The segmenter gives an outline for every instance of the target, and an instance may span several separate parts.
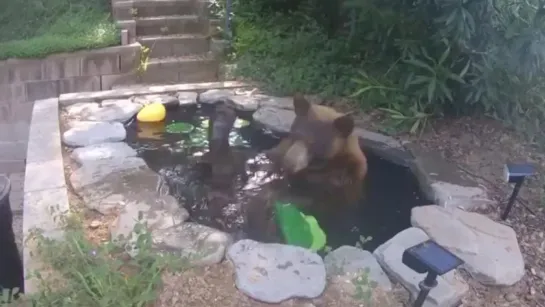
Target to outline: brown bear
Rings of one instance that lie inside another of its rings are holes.
[[[336,199],[345,203],[354,203],[361,197],[362,184],[367,172],[367,159],[360,147],[358,138],[354,133],[354,119],[348,114],[342,114],[330,107],[312,104],[300,94],[295,94],[293,100],[295,118],[288,135],[274,148],[266,152],[267,156],[293,181],[300,182],[305,182],[312,187],[311,193],[333,193]]]

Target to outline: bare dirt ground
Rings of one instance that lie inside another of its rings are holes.
[[[483,119],[462,118],[455,120],[444,120],[433,124],[433,128],[423,134],[419,142],[424,147],[440,152],[445,159],[454,163],[488,189],[489,195],[498,203],[478,211],[497,221],[513,188],[503,181],[503,166],[506,161],[526,161],[535,163],[538,168],[538,175],[527,182],[523,187],[519,196],[520,202],[516,204],[505,223],[515,230],[526,265],[526,276],[512,288],[496,289],[484,287],[474,282],[470,282],[470,293],[463,305],[468,307],[489,306],[545,306],[545,221],[543,192],[544,184],[545,154],[539,151],[536,146],[525,144],[519,136],[491,120]]]
[[[422,146],[441,153],[446,160],[454,163],[488,189],[491,198],[498,204],[478,211],[497,221],[512,188],[502,181],[503,164],[508,161],[528,161],[536,164],[540,174],[545,170],[545,154],[532,145],[525,144],[521,137],[492,120],[484,119],[463,118],[454,120],[442,120],[431,123],[431,127],[419,137],[404,135],[398,137],[416,142]],[[539,175],[527,181],[521,191],[519,200],[505,223],[515,229],[526,264],[526,275],[520,282],[509,288],[495,288],[485,287],[467,278],[470,288],[470,293],[464,300],[462,306],[469,307],[496,307],[500,306],[545,307],[545,246],[544,175]],[[194,306],[257,307],[273,306],[286,307],[305,307],[365,306],[355,301],[341,289],[330,286],[321,298],[313,300],[290,300],[278,305],[263,304],[253,301],[237,290],[234,284],[234,269],[225,262],[208,268],[198,268],[180,273],[164,272],[164,284],[157,301],[156,307],[177,306],[190,307]],[[85,223],[89,232],[89,238],[94,242],[99,243],[108,239],[109,233],[108,228],[112,218],[89,212],[85,214]],[[398,303],[389,305],[372,304],[379,307],[407,305],[407,293],[397,284],[394,298]],[[369,128],[377,128],[378,116],[373,114],[369,116],[355,116]],[[72,193],[71,203],[79,202]],[[350,110],[341,105],[339,109]]]
[[[545,306],[545,201],[544,197],[545,177],[543,173],[545,166],[545,154],[534,145],[525,143],[522,138],[499,123],[489,119],[466,118],[456,119],[444,119],[436,121],[420,136],[400,135],[400,139],[416,142],[423,147],[440,153],[445,160],[453,163],[464,172],[472,177],[481,185],[487,188],[489,195],[496,203],[488,207],[476,211],[505,224],[515,230],[525,262],[526,273],[523,279],[512,287],[498,288],[485,287],[465,276],[470,286],[470,292],[463,302],[463,306],[468,307],[522,306],[541,307]],[[531,162],[537,166],[538,175],[526,181],[519,195],[519,202],[516,203],[507,220],[503,223],[499,217],[513,188],[503,181],[503,167],[507,161],[516,162]],[[378,129],[379,115],[360,116],[361,122],[366,122],[367,128]]]

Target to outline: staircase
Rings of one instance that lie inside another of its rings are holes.
[[[112,9],[114,17],[121,27],[127,29],[129,43],[136,41],[150,49],[147,68],[143,73],[138,74],[136,82],[143,84],[194,83],[201,82],[213,82],[218,80],[218,61],[210,50],[210,23],[208,15],[208,2],[201,0],[112,0]]]

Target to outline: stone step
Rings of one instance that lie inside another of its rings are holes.
[[[161,83],[167,84],[182,83],[213,82],[218,80],[218,64],[217,60],[210,56],[206,55],[195,55],[191,56],[176,57],[160,58],[153,58],[149,60],[146,71],[141,74],[139,82],[144,84]]]
[[[136,23],[136,35],[139,36],[161,35],[184,34],[204,34],[207,27],[207,25],[199,19],[198,15],[172,15],[170,16],[144,17],[135,19]]]
[[[113,3],[112,7],[114,18],[117,20],[129,20],[140,17],[149,17],[162,16],[179,15],[194,14],[199,15],[206,7],[206,1],[180,0],[133,0],[131,1],[120,1]]]
[[[190,55],[203,54],[207,53],[210,49],[210,42],[205,36],[201,35],[182,34],[180,35],[165,35],[143,36],[137,38],[137,41],[142,45],[150,48],[150,52],[149,56],[152,58],[158,58],[182,56]]]

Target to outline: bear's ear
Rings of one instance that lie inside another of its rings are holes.
[[[307,115],[309,111],[311,106],[310,102],[307,101],[302,94],[298,93],[296,93],[293,98],[293,102],[294,110],[297,116],[305,116]]]
[[[337,118],[333,121],[333,125],[341,135],[341,136],[346,138],[353,132],[355,124],[353,119],[351,115],[350,114],[346,114]]]

